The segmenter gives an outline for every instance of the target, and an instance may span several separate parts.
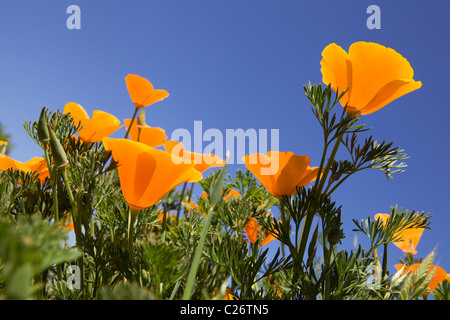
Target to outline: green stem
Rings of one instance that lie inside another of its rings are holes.
[[[135,110],[130,123],[129,128],[128,126],[126,134],[124,138],[125,139],[127,139],[133,123],[136,117],[137,113],[139,109],[138,107],[135,107]]]
[[[187,183],[188,182],[184,182],[182,190],[180,197],[179,204],[177,210],[176,222],[178,223],[178,221],[181,209],[182,203],[184,196],[185,191]]]
[[[134,262],[133,238],[134,236],[134,228],[133,228],[135,220],[137,215],[140,211],[140,209],[129,206],[128,225],[128,248],[130,256],[130,261]]]
[[[203,250],[203,247],[205,242],[206,236],[208,232],[211,219],[213,213],[213,209],[210,209],[203,229],[201,235],[198,245],[196,249],[188,277],[182,299],[184,300],[188,300],[191,298],[192,292],[200,261]]]
[[[65,167],[60,168],[65,186],[66,186],[67,192],[72,209],[72,217],[74,225],[75,234],[76,240],[76,245],[83,254],[78,258],[78,265],[80,269],[80,276],[81,292],[85,292],[84,279],[84,251],[80,241],[81,237],[81,217],[79,216],[79,212],[78,207],[76,202],[68,179],[66,169],[66,165]]]
[[[280,201],[280,210],[281,220],[284,226],[286,226],[286,218],[285,209],[283,204],[281,200]],[[286,257],[285,252],[285,247],[284,243],[281,243],[281,249],[283,258],[285,258]],[[296,237],[297,239],[297,236]]]
[[[382,272],[382,279],[383,279],[387,272],[387,266],[388,262],[387,255],[388,245],[386,242],[384,245],[383,259]]]
[[[297,257],[302,262],[304,254],[308,238],[315,212],[314,212],[316,208],[312,208],[308,205],[305,221],[303,225],[302,230],[300,237],[299,251]],[[316,199],[319,197],[323,188],[333,161],[336,155],[338,149],[343,137],[343,134],[339,135],[323,173],[320,179],[316,180],[316,184],[318,187],[314,189],[315,191]],[[320,170],[319,175],[320,177]]]

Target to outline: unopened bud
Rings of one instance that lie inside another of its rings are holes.
[[[51,128],[49,124],[47,124],[49,134],[50,138],[50,145],[54,161],[57,167],[63,167],[67,165],[68,164],[68,160],[67,159],[66,154],[59,140]]]
[[[40,116],[38,121],[37,130],[38,137],[41,142],[46,142],[50,140],[49,132],[48,130],[46,117],[45,112],[45,106],[44,106],[41,111]]]
[[[145,108],[142,108],[138,116],[137,121],[137,127],[140,128],[144,127],[146,126],[145,119]]]

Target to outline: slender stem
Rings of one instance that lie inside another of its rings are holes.
[[[184,182],[182,190],[180,197],[179,204],[177,210],[176,222],[178,223],[178,221],[181,209],[182,203],[184,196],[185,191],[187,183],[188,182]]]
[[[128,126],[126,134],[124,138],[125,139],[127,139],[133,123],[136,117],[137,113],[139,109],[138,107],[135,107],[135,110],[130,123],[129,128]]]
[[[69,182],[66,170],[66,166],[61,168],[60,167],[64,183],[66,187],[69,199],[72,209],[72,218],[73,220],[76,239],[76,245],[83,254],[78,258],[78,265],[80,269],[80,277],[81,291],[85,293],[84,278],[84,250],[80,240],[81,238],[81,222],[82,224],[81,218],[79,214],[78,206],[73,194],[71,186]]]
[[[311,227],[314,216],[314,210],[309,206],[307,210],[305,221],[303,225],[301,234],[300,239],[299,249],[297,258],[302,262],[304,254],[306,247],[307,241]],[[316,179],[316,186],[318,183],[318,187],[314,189],[316,196],[320,195],[323,187],[327,178],[332,163],[336,155],[338,149],[344,135],[342,134],[338,136],[338,137],[326,166],[325,167],[324,172],[319,180],[319,183]],[[319,173],[320,176],[320,170]]]
[[[382,279],[383,279],[387,272],[387,266],[388,262],[387,255],[388,245],[386,242],[384,245],[383,259],[382,272]]]
[[[140,209],[129,206],[128,225],[128,246],[130,257],[130,261],[134,261],[133,239],[134,234],[133,232],[134,230],[133,226],[134,226],[135,219],[137,215],[140,211]]]
[[[206,236],[208,232],[211,219],[213,213],[213,209],[210,209],[203,229],[201,235],[198,245],[196,249],[190,270],[183,295],[182,300],[189,300],[191,297],[194,284],[198,268],[200,263],[200,259],[203,251],[203,247],[205,242]]]
[[[50,156],[49,155],[47,147],[48,147],[48,143],[44,141],[44,155],[50,175],[50,182],[52,190],[53,210],[55,223],[59,224],[60,220],[59,214],[59,210],[57,190],[57,186],[58,172],[57,168],[51,168]],[[59,263],[56,268],[57,270],[57,276],[58,280],[62,280],[62,271],[61,266]]]
[[[281,200],[280,201],[280,210],[281,220],[284,226],[286,226],[286,218],[285,209],[283,204]],[[283,242],[282,241],[281,245],[282,255],[284,259],[285,257],[285,247]]]

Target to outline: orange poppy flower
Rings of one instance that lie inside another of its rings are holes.
[[[200,211],[200,209],[198,205],[198,204],[191,200],[192,201],[186,202],[187,201],[182,201],[181,203],[186,209],[189,214],[191,210],[191,209],[195,208],[196,210]]]
[[[39,174],[38,179],[42,180],[43,181],[47,178],[49,178],[50,174],[48,168],[46,160],[43,158],[37,157],[35,157],[25,163],[25,165],[29,167],[31,171],[35,171]]]
[[[435,269],[434,274],[428,286],[429,290],[432,291],[436,289],[439,285],[439,283],[443,282],[444,280],[448,279],[448,275],[446,271],[441,267],[433,265],[432,264],[428,272],[429,273]],[[406,274],[406,273],[410,272],[414,273],[420,265],[419,263],[415,263],[414,265],[408,266],[402,264],[398,264],[394,266],[398,271],[404,268],[402,274]],[[425,293],[426,296],[430,293]]]
[[[70,221],[70,214],[67,214],[66,217],[65,222],[61,221],[59,223],[60,228],[63,228],[68,231],[75,231],[74,229],[74,225],[73,221]]]
[[[279,199],[284,195],[289,196],[293,195],[296,191],[296,187],[303,187],[315,180],[318,174],[319,167],[309,167],[310,160],[309,156],[303,155],[296,155],[290,152],[269,151],[267,155],[259,153],[245,156],[243,159],[245,165],[256,177],[272,195]]]
[[[92,143],[100,141],[105,137],[110,135],[123,126],[124,125],[120,125],[119,126],[120,122],[117,118],[110,114],[102,111],[96,110],[93,111],[93,115],[91,119],[83,107],[78,104],[72,102],[68,102],[65,107],[63,112],[67,114],[70,113],[74,120],[74,124],[77,125],[81,122],[82,128],[78,132],[79,135],[84,142]]]
[[[400,236],[401,240],[392,243],[395,245],[405,253],[417,254],[416,248],[418,244],[422,234],[425,228],[410,228],[399,232],[394,236]],[[385,226],[390,216],[389,214],[382,214],[380,213],[375,215],[375,219],[380,219]]]
[[[0,153],[0,170],[6,171],[10,168],[15,169],[26,172],[31,172],[36,171],[38,175],[38,179],[43,182],[47,178],[49,177],[49,171],[45,159],[37,157],[35,157],[24,163],[13,159],[6,155]]]
[[[137,211],[155,204],[171,190],[183,182],[196,182],[202,179],[202,174],[194,169],[194,164],[175,164],[172,160],[172,155],[164,151],[155,149],[139,142],[123,139],[104,138],[103,141],[105,149],[111,150],[113,159],[118,163],[118,170],[123,196],[132,209]]]
[[[141,142],[149,146],[153,147],[157,147],[163,145],[167,138],[164,130],[158,127],[151,127],[147,125],[141,126],[135,121],[134,120],[129,133],[131,140]],[[128,128],[131,122],[131,119],[125,119],[124,121],[127,128]],[[140,133],[138,132],[140,128]]]
[[[240,192],[234,189],[230,189],[223,197],[223,199],[227,201],[228,200],[233,198],[237,198],[241,196]]]
[[[165,150],[169,153],[173,155],[178,159],[181,158],[184,163],[195,163],[195,169],[200,172],[203,172],[212,167],[223,166],[225,165],[225,161],[221,159],[217,156],[213,154],[202,154],[186,151],[183,146],[181,142],[173,141],[174,140],[169,140],[164,143]]]
[[[244,227],[244,231],[245,231],[249,240],[253,243],[257,241],[259,233],[259,224],[255,218],[251,218]],[[269,243],[275,239],[276,239],[272,234],[264,232],[264,238],[261,243],[261,247]]]
[[[350,112],[361,112],[362,115],[369,114],[378,110],[394,100],[421,87],[422,83],[413,79],[414,71],[407,60],[394,50],[376,43],[366,42],[355,42],[350,47],[348,53],[335,43],[329,45],[322,51],[321,69],[323,81],[326,85],[330,84],[334,91],[343,92],[348,89],[347,93],[339,100],[344,107],[346,104]]]
[[[125,78],[126,84],[130,97],[134,104],[136,108],[143,108],[156,102],[168,97],[170,95],[167,91],[160,89],[154,89],[152,83],[148,80],[140,76],[133,74],[128,74]]]

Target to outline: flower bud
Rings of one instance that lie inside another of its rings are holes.
[[[145,119],[145,110],[146,109],[142,108],[138,116],[137,121],[137,127],[140,128],[144,127],[146,126]]]
[[[57,167],[63,167],[67,165],[68,164],[68,160],[67,159],[66,154],[59,140],[51,128],[49,124],[47,124],[49,134],[50,138],[50,145],[54,161]]]
[[[38,121],[37,130],[38,137],[41,142],[48,142],[50,139],[45,113],[45,106],[44,106],[41,111],[40,116]]]

